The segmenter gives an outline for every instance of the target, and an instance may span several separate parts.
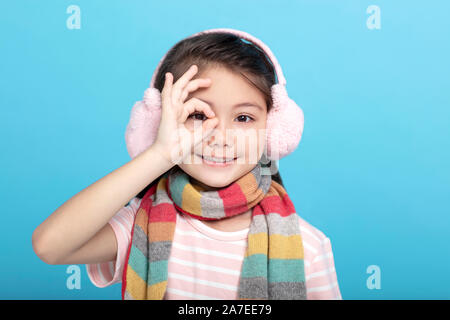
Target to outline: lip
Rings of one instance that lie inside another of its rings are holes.
[[[204,159],[201,155],[197,155],[197,154],[195,155],[201,159],[202,159],[202,163],[209,166],[214,167],[227,167],[233,165],[236,161],[237,157],[235,157],[232,161],[224,162],[217,162],[211,161]]]

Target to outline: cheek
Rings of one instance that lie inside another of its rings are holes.
[[[245,134],[235,138],[239,140],[239,143],[237,145],[239,149],[239,154],[245,155],[245,159],[251,163],[255,163],[261,156],[264,150],[265,144],[266,132],[266,128],[265,123],[258,123],[258,125],[253,126],[245,131]]]

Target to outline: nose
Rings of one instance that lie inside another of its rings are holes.
[[[207,144],[210,148],[214,150],[216,149],[225,151],[224,149],[233,147],[234,135],[232,129],[226,121],[219,119],[219,123],[213,130],[210,137],[207,140]]]

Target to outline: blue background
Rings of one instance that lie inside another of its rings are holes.
[[[280,161],[280,173],[300,215],[331,239],[340,289],[344,299],[450,299],[450,293],[450,186],[450,80],[450,25],[448,1],[280,1],[73,1],[22,1],[1,2],[0,13],[1,200],[3,207],[0,228],[1,258],[0,299],[120,299],[120,283],[100,290],[91,283],[82,264],[81,290],[66,289],[67,265],[47,265],[36,256],[31,246],[31,236],[36,226],[73,195],[130,160],[125,144],[124,134],[132,105],[142,97],[157,64],[165,52],[180,39],[204,29],[226,27],[247,31],[264,41],[274,52],[282,66],[290,95],[303,109],[305,116],[304,134],[297,150]],[[81,29],[68,30],[66,9],[73,3],[81,8]],[[369,30],[366,25],[368,5],[378,5],[381,10],[381,29]],[[381,269],[381,289],[368,289],[366,268],[375,264]]]

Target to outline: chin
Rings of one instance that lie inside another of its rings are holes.
[[[239,176],[237,173],[230,170],[221,168],[206,169],[201,165],[194,168],[192,165],[187,168],[181,167],[187,174],[196,180],[210,187],[221,188],[230,184],[239,178]]]

